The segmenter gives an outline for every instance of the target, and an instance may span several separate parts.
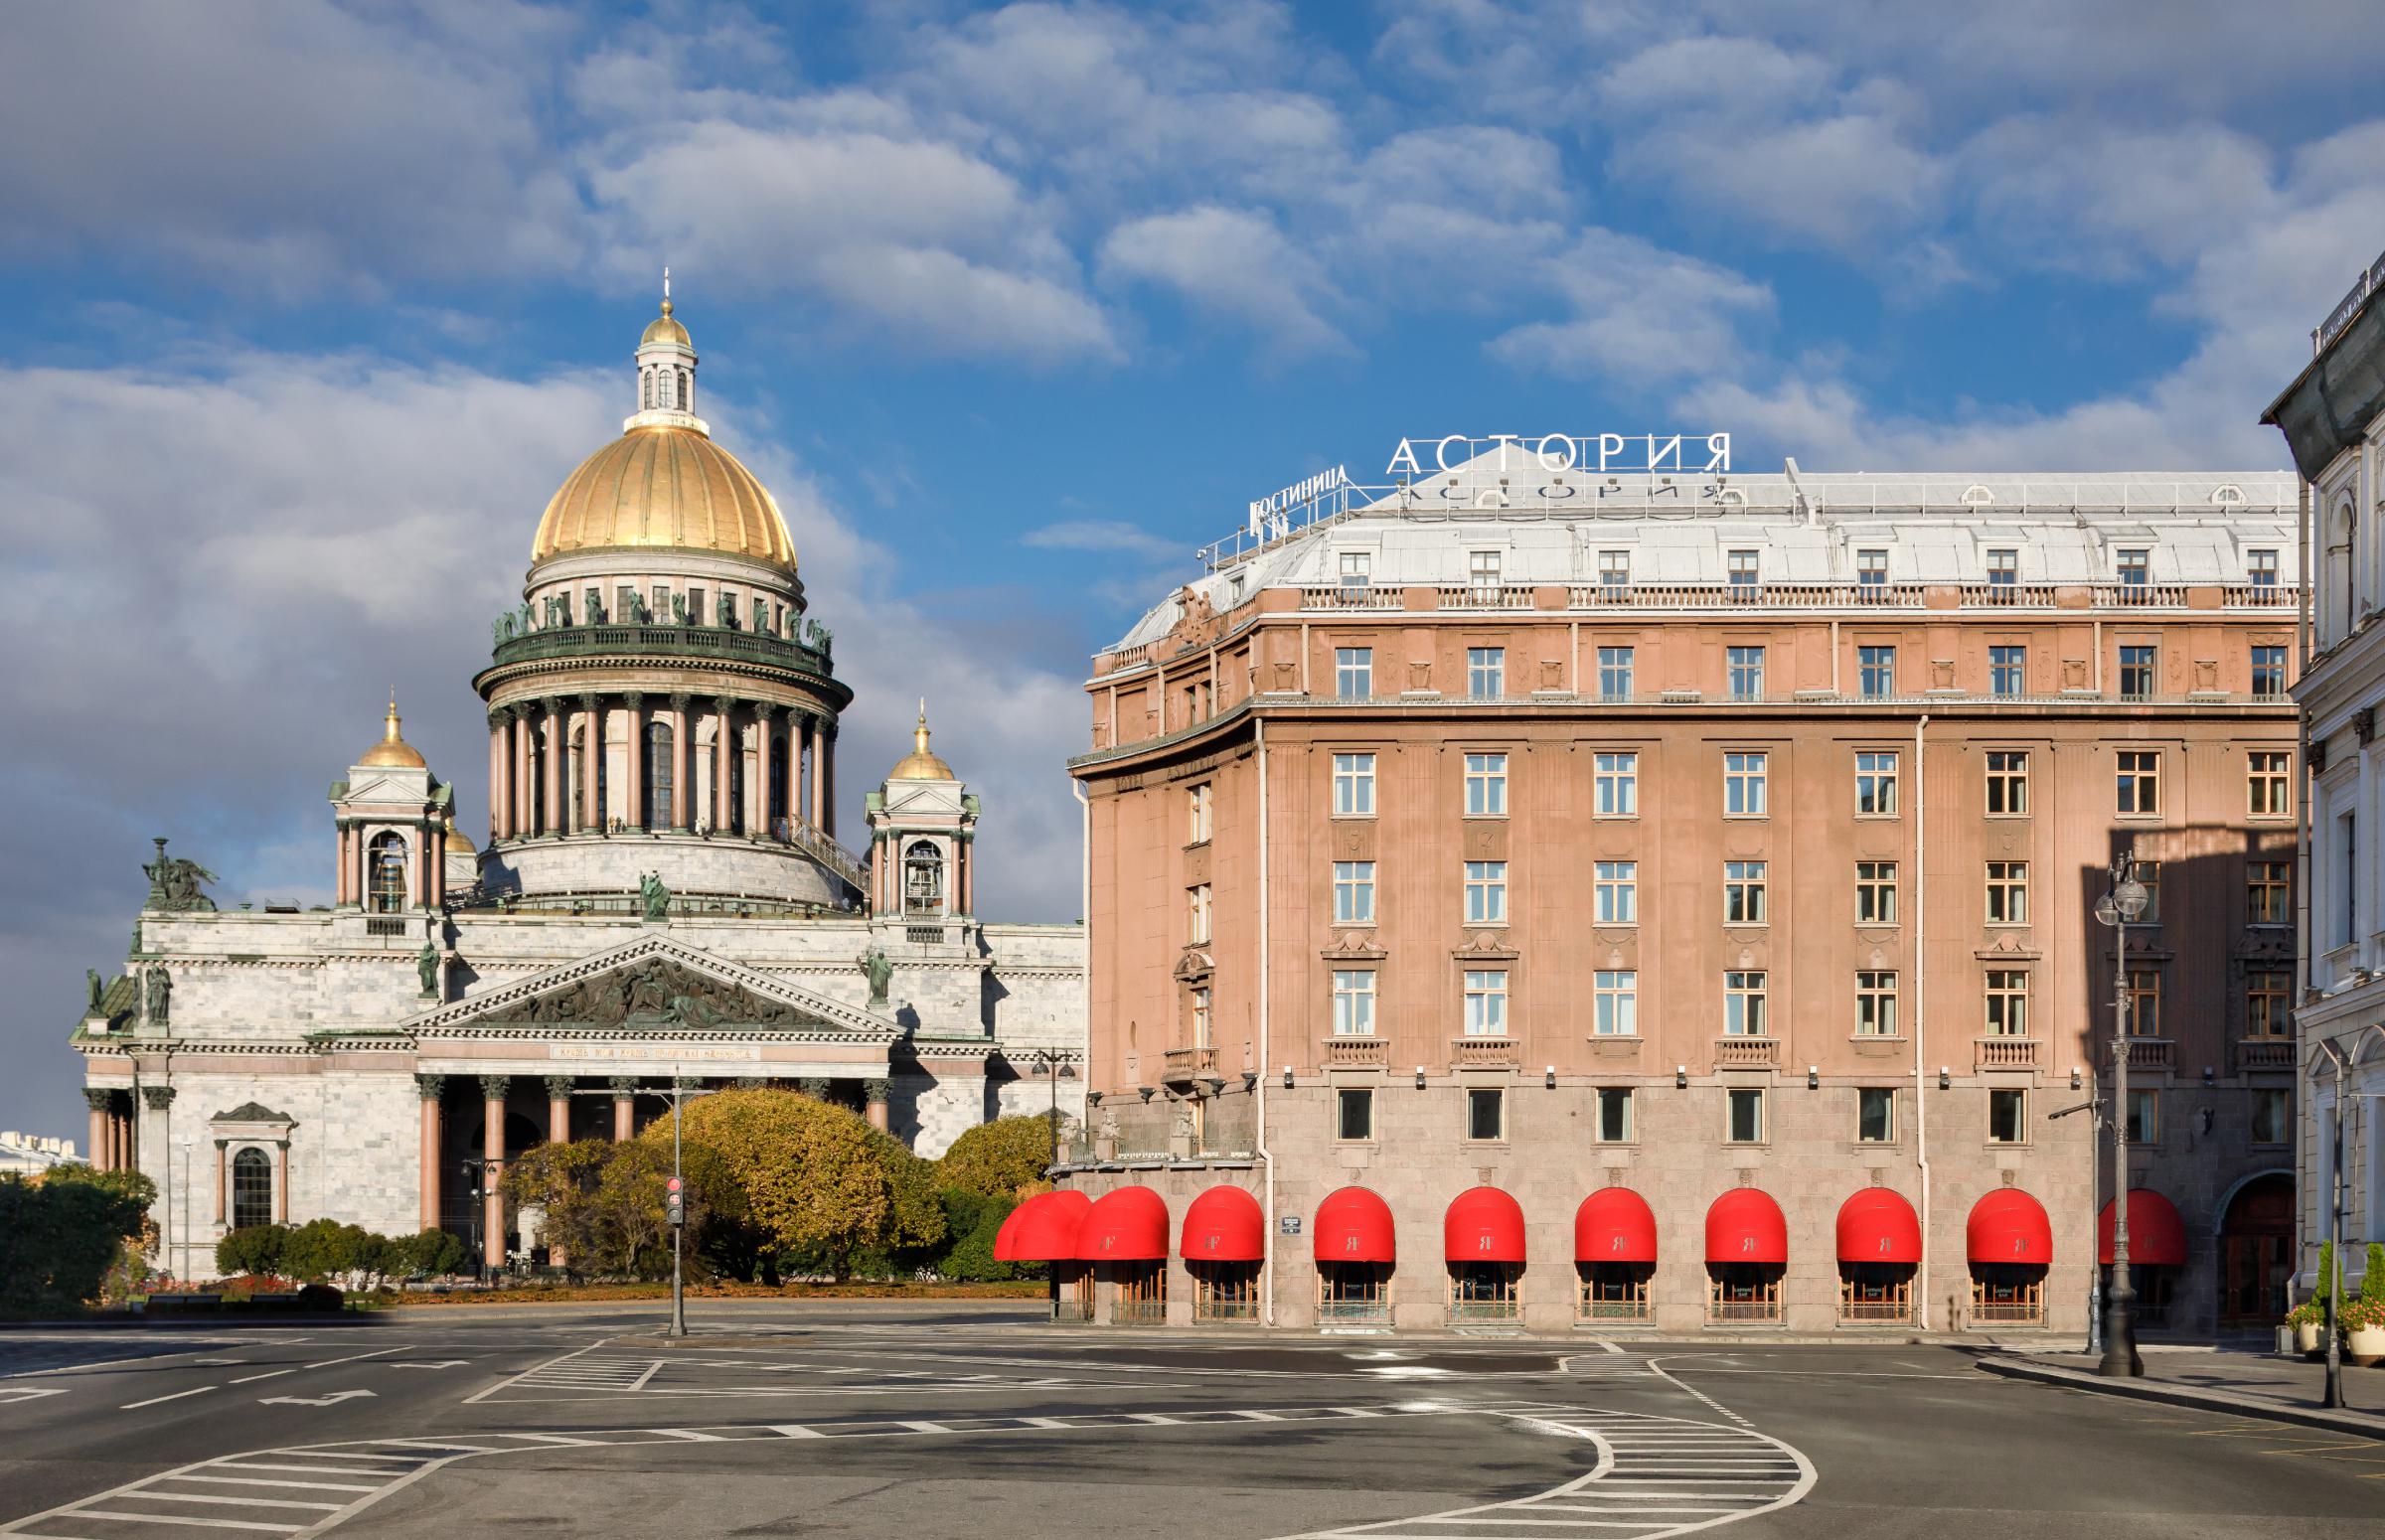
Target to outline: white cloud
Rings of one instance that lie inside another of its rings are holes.
[[[1318,312],[1342,301],[1316,260],[1284,237],[1270,217],[1262,213],[1205,206],[1136,220],[1111,231],[1100,247],[1100,272],[1107,279],[1138,279],[1170,288],[1202,312],[1243,322],[1257,334],[1263,354],[1279,359],[1352,351],[1350,342]]]
[[[1019,542],[1030,547],[1126,554],[1157,561],[1179,559],[1187,555],[1182,542],[1164,538],[1127,522],[1115,520],[1075,520],[1049,524],[1021,535]]]
[[[1509,330],[1488,344],[1493,355],[1511,365],[1576,379],[1613,375],[1622,393],[1636,393],[1642,382],[1657,382],[1728,367],[1748,351],[1742,329],[1769,314],[1773,300],[1768,288],[1730,269],[1665,249],[1634,235],[1593,229],[1542,265],[1541,280],[1570,314],[1562,320],[1527,323]]]

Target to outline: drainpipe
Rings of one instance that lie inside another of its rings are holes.
[[[1263,1222],[1263,1272],[1266,1286],[1261,1293],[1262,1325],[1271,1326],[1275,1323],[1274,1300],[1278,1284],[1276,1269],[1276,1172],[1267,1139],[1267,1100],[1270,1045],[1269,991],[1269,934],[1270,906],[1268,878],[1267,769],[1263,718],[1254,716],[1255,754],[1257,783],[1258,896],[1258,1076],[1256,1088],[1254,1153],[1262,1164],[1264,1191]]]
[[[1914,785],[1915,855],[1914,914],[1915,951],[1913,1032],[1916,1160],[1920,1182],[1921,1263],[1918,1272],[1916,1329],[1930,1329],[1931,1183],[1927,1147],[1927,1095],[1924,1057],[1926,985],[1926,793],[1925,730],[1930,717],[1926,711],[1917,718],[1914,731],[1915,762]]]

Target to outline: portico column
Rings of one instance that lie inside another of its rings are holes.
[[[626,725],[626,775],[627,801],[625,826],[641,830],[646,825],[645,789],[643,693],[636,692],[625,693]]]
[[[613,1077],[608,1083],[613,1096],[613,1142],[620,1143],[628,1141],[634,1134],[634,1094],[637,1084],[635,1077]]]
[[[673,772],[670,817],[673,832],[686,833],[691,827],[692,790],[690,783],[693,761],[690,708],[693,696],[688,693],[675,692],[670,697],[673,715],[672,756]]]
[[[495,840],[505,838],[508,831],[507,820],[511,805],[506,769],[505,734],[510,713],[501,707],[489,711],[490,740],[489,807],[490,821],[489,838]]]
[[[771,783],[773,722],[776,708],[768,702],[757,702],[754,709],[757,732],[757,802],[759,829],[764,838],[770,838],[775,832],[772,825],[770,787]]]
[[[597,793],[599,781],[599,757],[603,750],[602,736],[601,697],[592,692],[580,694],[581,778],[574,801],[575,829],[583,832],[601,828],[601,813]]]
[[[714,762],[714,785],[712,829],[724,833],[735,827],[729,811],[731,785],[730,756],[734,751],[733,713],[735,703],[733,697],[722,695],[716,698],[716,723]]]
[[[215,1161],[213,1219],[216,1226],[221,1227],[225,1225],[227,1214],[227,1140],[214,1140]]]
[[[286,1224],[288,1220],[289,1143],[286,1136],[275,1143],[275,1173],[273,1199],[273,1216],[275,1224]]]
[[[88,1110],[87,1155],[94,1167],[103,1171],[111,1168],[107,1147],[109,1111],[112,1103],[112,1093],[104,1088],[86,1086],[83,1092]]]
[[[348,902],[350,828],[346,820],[340,820],[337,824],[337,865],[335,875],[335,906],[343,906]]]
[[[815,829],[820,828],[820,813],[819,804],[824,760],[822,722],[821,718],[812,715],[805,720],[805,728],[810,760],[810,779],[804,802],[803,819]]]
[[[517,838],[528,838],[535,831],[531,815],[531,733],[528,705],[521,705],[512,710],[512,826]]]
[[[417,1074],[415,1078],[420,1102],[418,1229],[426,1230],[438,1228],[441,1222],[440,1160],[443,1133],[441,1100],[445,1076]],[[222,1160],[222,1147],[219,1143],[219,1165]]]
[[[567,736],[560,699],[547,696],[542,702],[542,723],[546,736],[546,759],[544,769],[544,805],[540,831],[541,835],[559,835],[567,823],[561,789],[561,766],[567,751]]]
[[[880,1077],[865,1079],[864,1086],[867,1122],[874,1128],[881,1132],[886,1131],[888,1124],[888,1102],[890,1091],[890,1079]]]
[[[820,787],[820,818],[818,826],[824,835],[833,839],[835,834],[835,777],[834,770],[836,729],[833,723],[824,723],[821,765],[818,775]]]
[[[575,1084],[574,1077],[567,1075],[552,1075],[543,1077],[549,1104],[549,1143],[568,1143],[570,1139],[570,1100]]]
[[[483,1230],[483,1261],[491,1267],[502,1268],[506,1252],[506,1230],[500,1181],[505,1165],[505,1107],[511,1078],[503,1075],[482,1075],[479,1079],[484,1102]]]

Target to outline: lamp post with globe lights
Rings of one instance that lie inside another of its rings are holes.
[[[2128,1071],[2130,1066],[2128,926],[2145,915],[2149,893],[2137,875],[2138,862],[2133,850],[2123,850],[2111,864],[2112,888],[2095,904],[2096,919],[2116,929],[2113,1064],[2114,1086],[2109,1123],[2113,1134],[2114,1189],[2113,1275],[2105,1304],[2106,1316],[2103,1354],[2096,1372],[2111,1377],[2141,1377],[2145,1371],[2135,1335],[2135,1293],[2130,1278],[2128,1172],[2129,1113]]]

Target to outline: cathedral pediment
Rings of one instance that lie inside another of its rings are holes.
[[[470,999],[432,1009],[407,1023],[412,1029],[491,1028],[538,1030],[594,1029],[636,1033],[702,1031],[831,1032],[888,1039],[897,1034],[894,1023],[866,1009],[820,996],[657,934],[645,936]]]

